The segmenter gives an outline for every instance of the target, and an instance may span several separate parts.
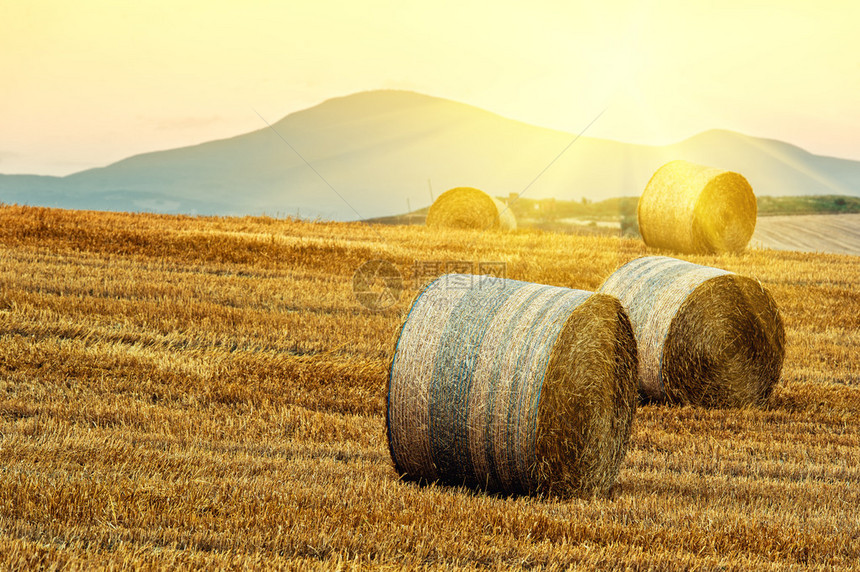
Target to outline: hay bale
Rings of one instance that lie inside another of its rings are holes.
[[[643,239],[648,246],[690,253],[716,253],[741,251],[745,248],[753,234],[756,225],[757,203],[751,186],[743,176],[737,173],[707,167],[679,160],[668,163],[657,170],[650,180],[638,202],[638,215],[639,229]]]
[[[759,282],[724,270],[698,265],[668,257],[643,257],[627,263],[609,277],[599,291],[619,298],[629,314],[638,343],[640,390],[645,398],[671,403],[732,407],[763,404],[780,377],[784,355],[785,334],[779,311],[773,298]]]
[[[477,189],[469,187],[458,187],[449,190],[440,195],[430,207],[426,219],[426,226],[433,227],[454,228],[484,230],[494,229],[509,230],[516,230],[516,219],[512,211],[500,201]]]
[[[388,439],[394,466],[407,479],[473,486],[497,492],[584,496],[608,494],[616,478],[626,447],[637,400],[635,339],[628,319],[616,298],[571,289],[498,279],[480,283],[485,277],[446,274],[430,284],[418,295],[401,329],[390,370],[387,405]]]

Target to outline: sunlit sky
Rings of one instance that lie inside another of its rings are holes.
[[[702,2],[565,1],[369,0],[313,1],[74,1],[21,0],[0,2],[0,173],[66,174],[142,152],[197,143],[265,127],[255,110],[271,121],[332,97],[378,88],[407,89],[468,103],[520,121],[577,133],[605,108],[587,135],[648,144],[667,144],[715,127],[788,141],[816,153],[860,160],[860,2],[722,1],[707,9]]]

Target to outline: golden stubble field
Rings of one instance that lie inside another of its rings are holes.
[[[78,212],[6,206],[0,209],[0,569],[69,565],[79,567],[364,567],[372,565],[444,568],[575,567],[602,569],[824,569],[857,567],[860,556],[860,266],[858,257],[755,250],[742,255],[683,258],[757,277],[770,289],[784,313],[788,347],[783,378],[764,409],[712,410],[645,405],[638,410],[617,499],[563,500],[489,496],[464,489],[400,482],[390,464],[384,430],[385,383],[395,333],[414,291],[413,271],[434,261],[505,262],[507,277],[592,290],[621,263],[650,252],[638,241],[521,231],[511,234],[430,231],[424,228],[312,223],[262,218],[218,219]],[[375,313],[356,303],[351,284],[356,268],[369,259],[391,259],[410,285],[393,308]]]

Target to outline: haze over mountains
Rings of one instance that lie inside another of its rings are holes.
[[[137,155],[101,168],[91,169],[63,177],[0,174],[0,202],[81,209],[227,215],[255,214],[288,215],[339,220],[351,220],[401,213],[407,210],[407,197],[413,209],[430,204],[429,179],[436,196],[452,186],[475,186],[499,197],[521,192],[576,135],[525,124],[461,103],[404,91],[371,91],[333,99],[246,134],[193,146]],[[640,194],[653,172],[668,160],[683,159],[744,173],[758,195],[860,194],[860,162],[814,155],[784,142],[713,130],[668,146],[637,145],[583,136],[527,190],[529,198],[599,199]],[[314,168],[308,167],[289,146],[293,146]]]

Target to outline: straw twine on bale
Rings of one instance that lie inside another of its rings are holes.
[[[458,187],[446,191],[435,200],[429,209],[426,219],[426,225],[432,227],[440,227],[485,230],[493,229],[510,230],[516,230],[516,220],[512,211],[500,201],[477,189],[469,187]]]
[[[740,251],[745,248],[753,234],[756,225],[757,203],[751,186],[743,176],[737,173],[707,167],[679,160],[667,163],[654,173],[638,202],[638,219],[640,232],[645,243],[649,246],[689,253],[715,253]]]
[[[645,398],[671,403],[737,407],[764,404],[780,377],[784,356],[785,335],[782,320],[774,299],[758,281],[719,269],[694,264],[668,257],[643,257],[627,263],[609,277],[599,291],[619,298],[629,314],[637,341],[639,364],[640,390]]]
[[[618,300],[606,295],[503,279],[465,275],[446,275],[427,285],[415,300],[400,332],[390,370],[387,406],[388,441],[394,466],[403,477],[420,481],[473,486],[499,492],[570,496],[608,495],[615,480],[626,449],[637,400],[635,341],[629,321]]]

